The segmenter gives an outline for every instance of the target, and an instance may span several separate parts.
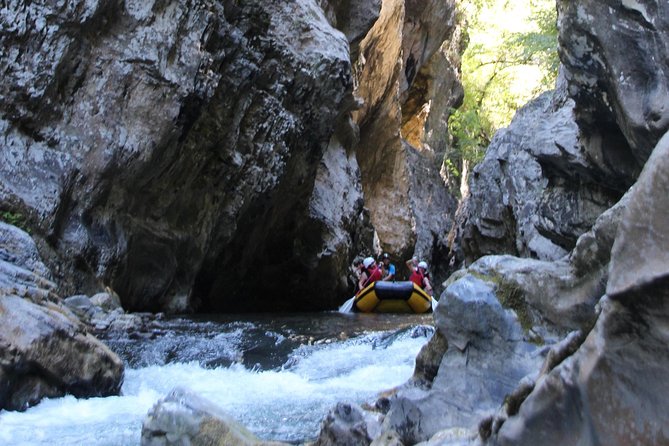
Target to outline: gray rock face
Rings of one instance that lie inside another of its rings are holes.
[[[103,344],[84,331],[83,327],[55,309],[36,305],[18,296],[2,295],[0,301],[0,373],[3,377],[0,389],[0,409],[24,410],[45,397],[56,397],[71,394],[78,397],[109,396],[119,392],[123,377],[123,362]]]
[[[18,1],[10,2],[0,18],[2,26],[0,61],[5,75],[0,91],[0,133],[3,143],[0,153],[0,207],[25,216],[58,279],[61,294],[92,294],[107,285],[118,292],[126,309],[181,311],[192,309],[226,311],[335,308],[347,291],[346,270],[355,254],[372,250],[371,214],[384,246],[409,251],[415,239],[409,210],[386,226],[375,210],[409,209],[405,154],[400,137],[400,104],[418,96],[411,90],[414,77],[428,62],[455,27],[454,2],[383,2],[384,10],[399,12],[381,16],[381,1],[351,2],[302,0],[289,3],[199,0],[195,2],[79,1],[63,5]],[[379,22],[399,31],[388,41],[395,51],[381,66],[379,89],[369,96],[360,92],[377,80],[351,68],[351,60],[381,60],[388,48],[368,31]],[[389,178],[403,177],[399,188],[384,189],[387,200],[369,214],[362,206],[379,198],[371,189],[379,167],[369,164],[375,159],[397,159]],[[387,114],[376,106],[387,101],[397,117],[390,152],[384,144],[357,144],[361,141],[385,140]],[[441,217],[425,232],[431,241],[449,222]],[[430,89],[435,94],[457,85],[457,70],[451,67],[450,82]],[[353,96],[353,88],[374,112],[350,115],[362,102]],[[449,103],[434,108],[434,122],[443,122]],[[405,70],[395,63],[402,47],[405,51]],[[452,60],[442,55],[442,67]]]
[[[218,2],[203,0],[192,4],[184,2],[77,2],[60,5],[13,2],[2,16],[5,80],[0,90],[3,117],[0,128],[3,138],[0,199],[22,213],[64,260],[62,277],[75,278],[65,292],[92,290],[94,278],[117,290],[128,309],[170,307],[174,312],[198,304],[191,296],[201,297],[203,308],[222,309],[281,307],[285,295],[299,296],[314,283],[309,273],[317,267],[324,294],[322,300],[309,299],[293,304],[304,308],[327,307],[342,292],[340,273],[349,262],[345,239],[337,241],[335,250],[321,240],[337,233],[355,233],[353,222],[363,206],[354,193],[360,182],[353,182],[351,200],[338,196],[343,214],[335,222],[309,210],[319,165],[339,119],[353,103],[348,44],[343,34],[331,27],[315,1],[301,0],[293,4]],[[343,184],[355,176],[355,164],[348,165],[353,173],[338,179]],[[249,303],[238,298],[243,294],[261,296]],[[269,299],[267,286],[275,292]]]
[[[579,139],[579,131],[573,114],[574,102],[561,96],[565,85],[561,84],[555,93],[546,93],[519,110],[508,128],[498,132],[489,146],[485,159],[473,171],[470,182],[470,195],[465,202],[459,231],[461,248],[466,261],[471,262],[482,255],[505,253],[544,260],[556,260],[572,250],[579,236],[588,230],[598,216],[618,200],[626,188],[617,191],[601,180],[603,173],[590,162]]]
[[[176,388],[164,398],[156,403],[147,415],[142,426],[141,446],[194,445],[205,445],[274,446],[279,446],[285,443],[262,441],[217,406],[196,394],[184,389]]]
[[[610,278],[606,289],[608,296],[615,296],[637,288],[641,288],[654,282],[666,278],[669,274],[669,193],[669,132],[659,142],[643,170],[642,174],[630,193],[629,205],[620,225],[618,234],[613,245]]]
[[[442,295],[435,313],[435,320],[438,331],[448,342],[448,349],[443,357],[429,389],[410,386],[401,389],[390,400],[388,410],[382,425],[382,432],[396,432],[404,445],[427,440],[439,431],[456,428],[468,430],[476,427],[480,418],[495,411],[522,378],[537,371],[542,361],[541,348],[524,340],[524,332],[513,310],[503,308],[498,301],[495,284],[467,275],[449,286]],[[441,349],[441,343],[437,342],[434,348]]]
[[[643,444],[665,444],[669,442],[669,413],[664,396],[669,390],[666,372],[669,362],[666,346],[669,341],[665,328],[669,314],[669,271],[667,265],[669,230],[666,224],[669,201],[666,191],[669,181],[669,136],[665,136],[659,143],[630,194],[628,207],[625,213],[613,248],[607,294],[601,303],[602,311],[595,327],[579,350],[545,377],[522,405],[518,416],[510,418],[502,427],[495,444],[541,444],[547,441],[561,444],[612,445]]]
[[[570,96],[576,100],[576,118],[583,132],[591,161],[606,172],[609,179],[630,185],[637,176],[658,140],[669,128],[669,110],[666,105],[669,98],[669,55],[666,43],[669,38],[669,4],[662,0],[624,1],[595,1],[573,2],[559,0],[558,5],[559,19],[560,58],[566,68]]]
[[[598,214],[613,204],[632,185],[657,142],[669,128],[669,84],[666,42],[669,38],[669,6],[664,1],[590,1],[580,2],[558,1],[559,52],[563,67],[557,89],[559,100],[547,108],[546,99],[540,100],[520,111],[509,128],[496,135],[483,162],[475,171],[470,186],[473,195],[467,204],[461,236],[464,256],[470,262],[483,255],[501,252],[553,261],[572,249],[577,237],[591,225]]]

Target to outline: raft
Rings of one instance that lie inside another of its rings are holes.
[[[422,288],[410,281],[391,282],[387,281],[377,281],[369,285],[360,292],[354,299],[354,310],[367,313],[373,312],[380,313],[424,313],[432,310],[432,299]]]

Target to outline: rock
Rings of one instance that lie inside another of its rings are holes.
[[[217,406],[200,396],[182,388],[175,388],[167,396],[156,403],[147,415],[142,425],[141,446],[191,445],[196,446],[212,445],[267,446],[279,446],[285,443],[265,441],[258,438]]]
[[[459,243],[465,260],[469,263],[484,255],[505,253],[544,260],[557,260],[573,249],[578,238],[591,227],[599,215],[619,200],[626,188],[620,189],[606,182],[600,169],[592,164],[579,140],[580,131],[575,122],[573,100],[563,98],[566,85],[561,81],[556,92],[545,93],[519,110],[509,127],[496,133],[486,153],[486,157],[473,171],[469,185],[470,195],[466,200],[459,218]]]
[[[569,255],[555,261],[545,261],[530,259],[522,259],[510,256],[489,256],[481,258],[470,266],[469,271],[489,278],[504,285],[514,299],[508,303],[519,312],[528,327],[536,325],[548,324],[564,334],[568,331],[582,329],[587,332],[594,323],[596,316],[595,305],[604,293],[608,277],[609,261],[616,231],[629,202],[629,192],[617,203],[596,219],[594,226],[577,240],[575,247]]]
[[[369,159],[398,159],[383,192],[395,208],[409,209],[405,154],[400,135],[400,102],[413,101],[406,118],[437,94],[440,98],[425,125],[441,126],[452,103],[443,92],[459,88],[456,56],[438,50],[450,36],[458,36],[454,1],[386,2],[382,13],[380,1],[300,0],[292,3],[197,0],[144,5],[132,0],[121,4],[80,0],[63,5],[13,1],[1,15],[4,81],[0,89],[0,129],[6,149],[0,153],[0,202],[3,208],[25,216],[51,269],[57,272],[61,295],[94,294],[103,282],[118,292],[127,311],[246,311],[333,309],[350,290],[345,277],[352,258],[359,252],[373,250],[371,215],[385,246],[412,251],[411,211],[403,211],[386,226],[371,189],[382,166],[370,166]],[[367,120],[376,124],[362,128],[362,114],[352,115],[365,99],[372,108],[386,98],[396,116],[390,153],[383,144],[357,144],[362,134],[367,142],[385,140],[388,119],[384,110]],[[432,220],[421,244],[425,247],[447,227],[454,205]],[[351,68],[367,57],[369,67],[382,58],[382,83]],[[423,72],[439,52],[439,66],[450,68],[448,81],[441,84]],[[369,29],[382,23],[397,31],[391,37],[392,55]],[[354,94],[354,84],[375,88],[374,95]],[[322,290],[319,300],[310,298],[315,287]],[[401,49],[407,60],[397,64]]]
[[[90,300],[91,303],[101,308],[107,312],[111,312],[118,309],[122,309],[121,305],[121,301],[118,295],[112,291],[113,292],[106,292],[98,293],[92,296]]]
[[[648,285],[665,278],[669,275],[669,229],[666,224],[669,220],[669,196],[665,193],[669,187],[669,132],[659,142],[647,163],[639,179],[633,188],[627,209],[618,230],[618,234],[613,245],[610,272],[611,277],[607,285],[607,294],[612,297]]]
[[[669,271],[666,266],[669,232],[666,222],[668,201],[666,188],[669,183],[669,136],[661,139],[631,192],[628,206],[618,230],[612,254],[607,296],[600,301],[601,313],[595,327],[578,350],[539,381],[534,390],[523,403],[517,416],[508,418],[492,442],[499,445],[555,443],[562,444],[604,444],[611,445],[644,444],[664,444],[668,442],[669,406],[664,397],[669,391],[669,382],[665,379],[669,356],[666,348],[669,338],[664,328],[669,315]]]
[[[13,2],[2,16],[5,78],[3,83],[0,128],[7,147],[0,155],[0,202],[28,216],[43,245],[55,249],[49,265],[61,265],[64,294],[95,293],[103,281],[119,293],[127,310],[182,311],[198,307],[208,309],[291,307],[332,308],[348,290],[340,281],[354,254],[339,240],[334,249],[321,241],[341,231],[350,236],[358,227],[355,223],[363,203],[354,197],[360,186],[355,169],[338,180],[345,193],[351,190],[351,201],[339,195],[346,213],[333,222],[309,211],[318,165],[339,125],[354,104],[348,39],[329,24],[315,0],[303,0],[290,4],[255,1],[242,3],[201,0],[194,2],[157,3],[150,8],[138,3],[76,2],[65,5]],[[313,288],[314,268],[319,269],[326,293],[322,299],[289,300]],[[259,301],[243,300],[241,296],[259,296]],[[362,33],[362,24],[350,28]],[[276,290],[285,290],[284,296],[276,296]]]
[[[657,142],[669,128],[669,110],[666,106],[669,96],[669,80],[667,76],[669,55],[666,42],[669,38],[669,4],[662,0],[636,1],[589,1],[576,3],[564,0],[559,0],[558,4],[559,50],[569,84],[569,95],[576,100],[575,116],[584,134],[584,140],[589,157],[606,175],[610,180],[628,188],[636,178]]]
[[[123,362],[103,344],[84,331],[82,326],[74,323],[61,313],[35,304],[16,295],[2,295],[0,300],[0,367],[3,380],[0,409],[23,410],[39,402],[41,398],[62,396],[69,393],[77,397],[108,396],[118,394],[123,378]]]
[[[486,282],[469,274],[449,286],[442,295],[435,314],[437,329],[448,342],[448,349],[442,359],[430,389],[426,390],[409,385],[400,388],[390,400],[389,408],[382,425],[382,432],[396,432],[404,444],[415,444],[422,441],[426,441],[439,432],[448,429],[458,429],[470,436],[480,418],[496,409],[513,390],[521,379],[536,372],[541,362],[542,347],[523,341],[523,330],[513,310],[503,308],[495,294],[495,284]]]
[[[442,335],[440,331],[435,331],[430,339],[421,349],[417,357],[414,371],[412,379],[417,385],[429,388],[438,372],[441,361],[448,348],[448,340]]]
[[[439,173],[442,159],[434,150],[443,150],[434,143],[452,108],[462,100],[462,89],[457,71],[462,40],[454,1],[439,2],[428,0],[409,2],[391,0],[383,2],[379,18],[360,44],[360,49],[352,52],[359,56],[353,62],[353,72],[357,86],[355,93],[363,102],[360,108],[352,113],[352,119],[359,128],[359,142],[356,148],[365,200],[382,249],[405,259],[417,249],[423,257],[431,259],[433,242],[448,231],[455,208],[455,201],[444,189]],[[448,74],[441,82],[431,75],[436,68]],[[407,138],[415,147],[411,149],[402,141]],[[433,187],[420,187],[431,182]]]
[[[63,300],[63,303],[71,310],[82,320],[88,323],[95,318],[105,317],[106,313],[98,306],[93,304],[88,296],[84,295],[78,295],[74,296],[71,296]]]
[[[322,421],[319,436],[312,446],[367,446],[378,435],[380,424],[378,418],[371,414],[363,411],[359,406],[346,403],[338,403],[327,415]]]
[[[14,226],[0,222],[0,295],[18,294],[25,297],[36,303],[44,303],[48,301],[57,302],[56,287],[52,275],[41,259],[35,243],[28,233]]]

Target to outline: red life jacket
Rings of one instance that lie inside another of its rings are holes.
[[[425,275],[420,272],[418,268],[415,268],[409,279],[412,282],[424,289],[425,287],[424,278],[425,280]]]
[[[380,268],[376,266],[372,267],[374,268],[365,269],[365,273],[367,274],[367,278],[362,288],[364,288],[376,281],[380,281],[382,278],[382,273]]]
[[[380,281],[382,278],[382,273],[381,269],[377,266],[374,267],[374,268],[369,271],[369,277],[368,284],[376,281]]]

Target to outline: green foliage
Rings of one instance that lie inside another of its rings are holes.
[[[497,130],[508,125],[516,110],[538,94],[554,86],[558,67],[556,13],[554,0],[471,0],[465,4],[470,42],[462,60],[462,74],[465,97],[463,105],[450,116],[449,128],[454,144],[454,152],[446,155],[453,165],[466,160],[473,165],[482,160],[486,148]]]
[[[0,220],[6,223],[17,227],[29,233],[30,233],[27,220],[25,216],[19,213],[15,213],[10,211],[0,211]]]

